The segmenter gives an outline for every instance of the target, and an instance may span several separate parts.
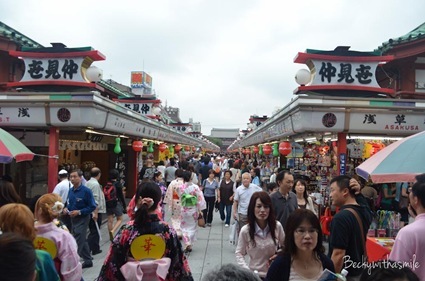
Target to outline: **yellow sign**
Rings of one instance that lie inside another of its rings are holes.
[[[33,242],[35,249],[43,250],[47,252],[51,255],[52,259],[56,258],[57,254],[57,248],[55,242],[47,238],[39,236],[37,236],[34,240]]]
[[[135,260],[150,260],[154,259],[154,260],[162,258],[165,252],[166,245],[164,240],[160,237],[152,234],[142,235],[136,238],[131,244],[130,250]]]

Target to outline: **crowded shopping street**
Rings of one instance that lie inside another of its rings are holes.
[[[285,1],[229,1],[224,8],[213,1],[124,1],[120,3],[76,0],[66,4],[66,10],[54,0],[32,1],[16,0],[10,6],[0,2],[0,281],[290,281],[414,281],[425,280],[425,94],[425,2],[406,3],[380,0],[333,3],[309,1],[290,6]]]

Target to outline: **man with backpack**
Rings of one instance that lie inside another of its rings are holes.
[[[119,179],[119,172],[115,169],[111,169],[109,175],[109,180],[103,188],[103,192],[105,197],[106,205],[106,211],[108,218],[108,228],[110,239],[112,242],[115,233],[122,223],[122,217],[123,213],[126,213],[126,205],[125,200],[123,194],[123,188],[121,183]],[[114,215],[117,220],[114,225]]]

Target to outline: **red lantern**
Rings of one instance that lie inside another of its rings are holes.
[[[285,156],[286,156],[291,153],[292,149],[291,147],[291,143],[289,142],[281,142],[279,145],[279,153]]]
[[[264,145],[263,150],[263,151],[265,155],[269,155],[272,151],[272,147],[269,145]]]
[[[246,149],[243,149],[242,153],[246,155],[250,153],[250,150],[248,148],[244,148]]]
[[[174,151],[177,153],[179,153],[181,149],[181,147],[178,143],[176,146],[175,144]]]
[[[135,141],[133,141],[132,146],[132,147],[135,152],[139,152],[142,151],[143,147],[143,142],[139,140]]]
[[[253,149],[253,151],[256,155],[259,151],[259,150],[258,146],[255,146]]]
[[[159,146],[159,150],[160,152],[164,152],[167,148],[166,144],[165,143],[161,143]]]

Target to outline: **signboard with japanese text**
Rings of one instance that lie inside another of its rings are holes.
[[[154,115],[152,112],[152,103],[139,103],[141,102],[134,103],[130,102],[127,102],[123,103],[123,106],[138,113],[142,115]]]
[[[45,110],[44,106],[29,106],[23,104],[19,106],[0,106],[0,126],[17,126],[15,125],[24,126],[46,126],[46,117]]]
[[[339,161],[340,159],[339,165],[340,163],[340,169],[339,174],[341,175],[345,175],[346,173],[346,154],[344,153],[340,153],[339,156]]]
[[[425,130],[425,114],[406,112],[404,113],[399,111],[391,113],[377,113],[373,109],[369,112],[358,112],[350,114],[349,131],[352,133],[380,133],[398,135],[410,135]]]
[[[345,114],[344,112],[326,112],[310,111],[306,111],[302,110],[297,112],[291,116],[294,128],[294,132],[298,133],[307,131],[318,132],[340,132],[344,130]]]
[[[376,80],[376,69],[378,65],[378,62],[352,62],[334,61],[312,60],[316,73],[311,84],[312,85],[346,85],[355,86],[380,87]]]
[[[90,109],[83,107],[54,106],[50,106],[50,121],[51,125],[59,127],[80,126],[85,126],[95,128],[99,128],[103,127],[107,116],[107,112],[96,108]]]
[[[143,71],[134,71],[132,72],[131,73],[131,84],[132,92],[136,95],[142,95],[140,96],[146,95],[150,95],[152,92],[152,78],[150,75]]]

